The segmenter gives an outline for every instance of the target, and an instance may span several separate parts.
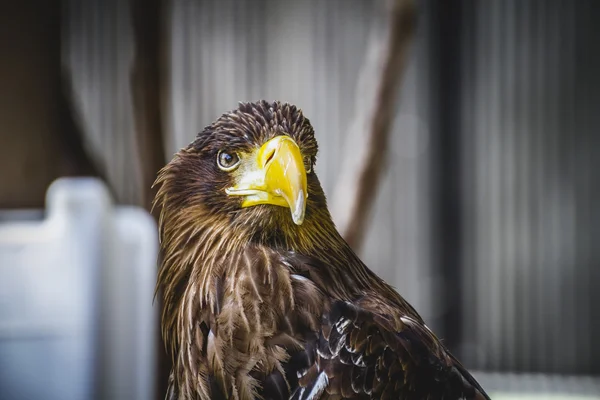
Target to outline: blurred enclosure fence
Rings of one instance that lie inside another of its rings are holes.
[[[418,1],[418,26],[409,64],[404,73],[385,174],[362,253],[367,264],[402,293],[469,366],[477,369],[588,374],[600,372],[600,296],[599,204],[600,55],[600,3],[594,0],[430,0]],[[337,218],[343,213],[335,196],[338,178],[365,142],[359,116],[369,95],[368,74],[376,69],[370,60],[387,27],[385,3],[365,0],[297,1],[255,0],[151,1],[69,1],[63,6],[62,59],[85,144],[121,203],[148,204],[152,173],[220,114],[237,106],[237,102],[263,99],[289,101],[301,107],[315,128],[321,151],[316,168]]]

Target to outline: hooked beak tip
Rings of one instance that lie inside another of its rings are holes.
[[[291,212],[293,222],[297,225],[301,225],[304,221],[307,195],[307,182],[306,171],[303,161],[302,155],[298,146],[290,137],[281,135],[270,140],[257,150],[256,157],[250,159],[255,161],[237,177],[235,186],[226,190],[228,195],[245,196],[241,207],[248,207],[260,204],[270,204],[278,206],[288,207]]]
[[[301,225],[303,222],[305,214],[305,194],[303,190],[300,190],[297,197],[296,201],[290,204],[295,204],[295,207],[292,211],[292,216],[293,222],[297,225]]]

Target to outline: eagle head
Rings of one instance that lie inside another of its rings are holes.
[[[157,182],[161,184],[156,200],[163,208],[162,215],[170,213],[169,219],[178,219],[178,226],[204,225],[228,230],[228,237],[235,237],[240,240],[279,241],[295,237],[307,225],[332,225],[324,193],[314,170],[318,147],[310,121],[305,117],[300,109],[287,103],[261,101],[254,103],[241,103],[238,109],[224,114],[200,133],[191,144],[177,153],[173,159],[159,174]]]

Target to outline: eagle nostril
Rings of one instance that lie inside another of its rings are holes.
[[[275,154],[276,149],[271,149],[271,150],[266,158],[264,165],[265,166],[271,161]]]

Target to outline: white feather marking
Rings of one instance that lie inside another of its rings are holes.
[[[365,367],[366,365],[366,364],[363,359],[363,356],[361,355],[356,359],[355,364],[356,365],[360,367]]]
[[[348,319],[342,318],[335,324],[336,326],[337,331],[340,333],[344,333],[344,332],[346,329],[351,323],[352,322]]]
[[[309,279],[301,275],[295,274],[291,274],[292,279],[296,279],[295,280],[304,282],[309,281]]]
[[[317,379],[312,388],[306,400],[318,399],[323,392],[327,386],[329,382],[329,380],[325,372],[322,372],[317,378]]]
[[[325,354],[319,349],[317,349],[317,353],[321,358],[326,359],[330,359],[330,356]]]
[[[340,352],[346,341],[346,334],[341,334],[336,346],[333,348],[329,348],[332,350],[332,354],[335,356],[338,356]]]
[[[299,379],[303,377],[307,374],[308,370],[309,369],[302,369],[304,370],[297,371],[297,378]]]

